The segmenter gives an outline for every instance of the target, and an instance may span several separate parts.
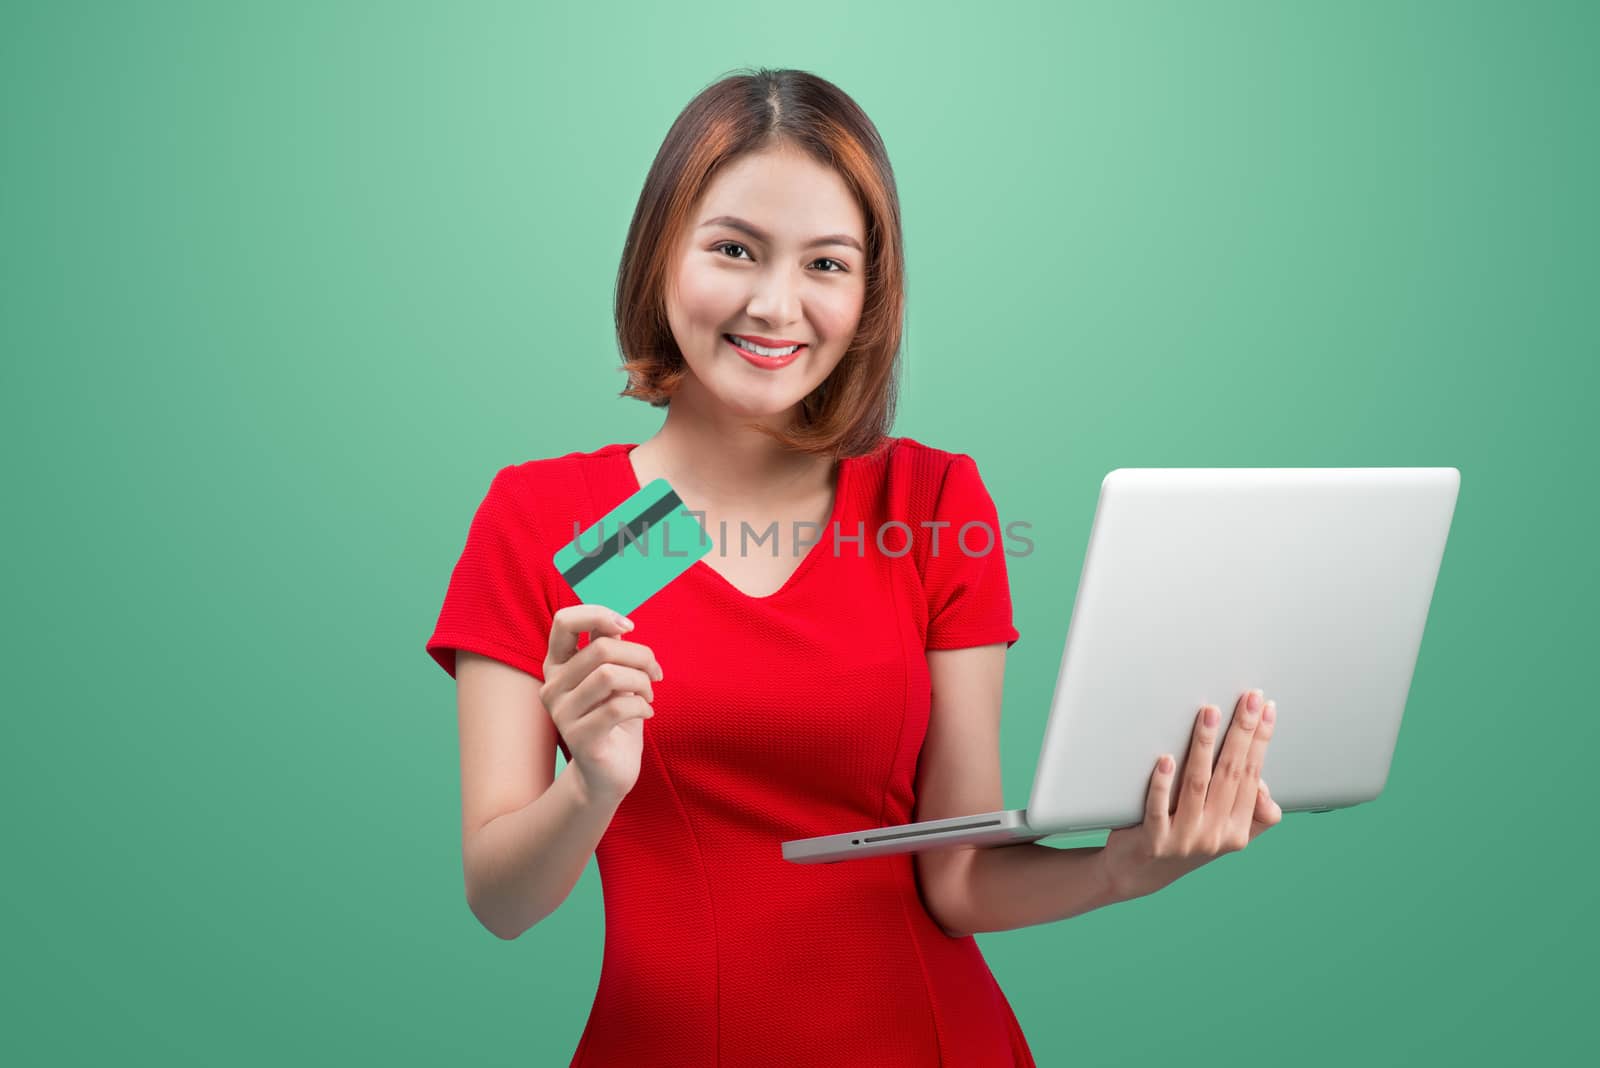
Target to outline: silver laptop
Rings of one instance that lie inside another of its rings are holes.
[[[1218,752],[1239,695],[1256,686],[1277,703],[1278,716],[1261,774],[1284,811],[1327,811],[1373,800],[1386,783],[1459,488],[1459,469],[1439,468],[1302,468],[1116,469],[1103,480],[1027,808],[859,830],[782,842],[783,858],[802,864],[966,845],[992,847],[1133,825],[1141,821],[1151,773],[1161,753],[1173,754],[1180,777],[1198,709],[1212,703],[1224,712]]]

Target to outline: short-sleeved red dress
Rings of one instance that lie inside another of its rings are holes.
[[[998,513],[971,457],[891,436],[874,453],[840,461],[832,519],[786,584],[766,598],[744,595],[701,559],[630,615],[637,627],[626,638],[651,646],[664,670],[644,732],[641,774],[597,846],[605,914],[604,955],[595,999],[573,1066],[1014,1066],[1034,1063],[1016,1018],[972,937],[951,938],[933,920],[921,899],[911,853],[816,865],[783,860],[781,841],[914,821],[916,767],[931,710],[926,650],[1017,641]],[[426,651],[454,677],[457,648],[493,657],[542,679],[550,616],[579,598],[553,568],[552,553],[639,489],[625,443],[507,466],[497,473],[473,519]]]

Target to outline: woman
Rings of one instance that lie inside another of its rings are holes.
[[[712,84],[676,120],[652,166],[627,238],[615,302],[629,395],[668,409],[660,430],[649,438],[502,468],[476,513],[427,651],[458,680],[467,896],[475,914],[496,935],[512,939],[559,907],[594,852],[605,892],[606,938],[602,977],[573,1065],[1032,1065],[1018,1022],[971,935],[1059,919],[1155,890],[1276,822],[1280,814],[1256,782],[1271,719],[1242,704],[1221,759],[1243,771],[1208,784],[1218,726],[1199,717],[1184,801],[1171,815],[1172,758],[1153,770],[1148,818],[1094,850],[956,848],[811,866],[783,861],[781,841],[1003,808],[997,733],[1006,650],[1017,641],[995,507],[970,456],[891,436],[904,294],[900,217],[892,171],[874,125],[838,87],[802,71],[760,71]],[[550,563],[552,553],[655,477],[666,477],[711,534],[712,550],[624,621],[604,605],[582,604]],[[557,745],[568,763],[553,776]]]

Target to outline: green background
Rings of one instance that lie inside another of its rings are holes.
[[[809,69],[843,86],[879,125],[897,171],[907,233],[910,303],[899,433],[975,456],[1004,520],[1028,520],[1036,551],[1009,561],[1020,641],[1010,656],[1002,738],[1008,806],[1024,805],[1101,477],[1114,466],[1458,466],[1462,487],[1388,787],[1376,802],[1325,816],[1295,815],[1249,847],[1152,896],[1067,921],[978,938],[1042,1065],[1560,1061],[1586,1047],[1596,945],[1591,872],[1596,330],[1596,5],[1508,3],[947,4],[648,4],[4,3],[0,20],[0,271],[7,476],[6,952],[6,1048],[24,1063],[566,1064],[582,1031],[600,968],[604,911],[594,864],[551,920],[507,944],[475,923],[462,892],[454,686],[423,651],[473,510],[501,465],[651,435],[662,413],[620,398],[610,300],[623,237],[647,168],[675,114],[707,83],[746,64]]]

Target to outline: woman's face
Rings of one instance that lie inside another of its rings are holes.
[[[666,298],[669,323],[690,372],[680,388],[703,393],[740,417],[769,416],[787,412],[827,378],[854,339],[865,296],[866,245],[863,214],[840,175],[793,148],[777,148],[741,157],[716,174],[682,235],[676,272]],[[744,356],[726,335],[773,341],[773,347],[802,346],[793,357]]]

